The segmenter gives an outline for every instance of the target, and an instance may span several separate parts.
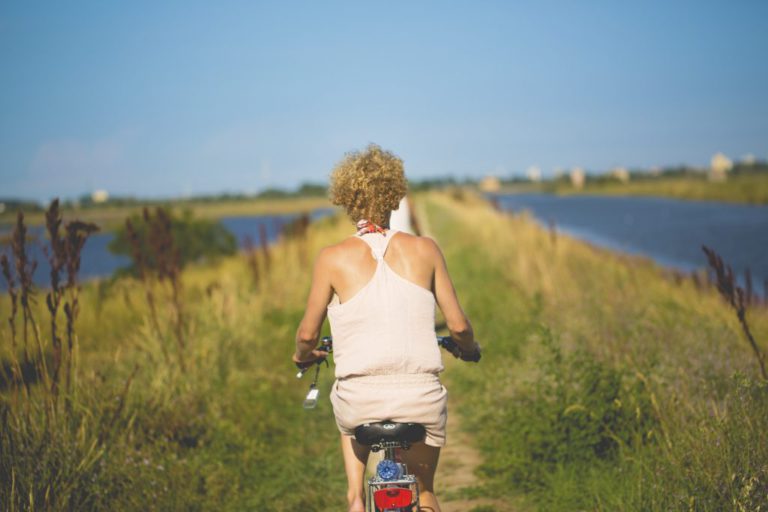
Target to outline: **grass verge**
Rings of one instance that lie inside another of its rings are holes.
[[[661,269],[644,259],[617,255],[562,236],[553,237],[524,215],[511,216],[497,212],[474,196],[458,193],[454,197],[436,194],[425,199],[428,221],[444,249],[460,297],[485,348],[482,373],[461,365],[447,375],[449,390],[463,397],[460,413],[485,455],[483,492],[496,496],[527,496],[530,504],[541,510],[764,510],[768,501],[768,449],[758,434],[768,428],[768,396],[737,322],[713,289],[698,291],[692,282],[676,283],[665,278]],[[768,337],[768,313],[759,309],[748,313],[760,340]]]

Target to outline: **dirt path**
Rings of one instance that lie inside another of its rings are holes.
[[[475,471],[482,461],[482,457],[472,444],[468,435],[461,430],[459,415],[455,411],[451,413],[451,403],[449,403],[449,416],[446,448],[442,450],[436,478],[436,491],[440,500],[442,512],[469,512],[476,509],[485,512],[511,512],[518,510],[504,501],[473,496],[466,491],[480,486],[480,479],[475,475]]]
[[[470,512],[474,510],[486,512],[514,512],[518,509],[503,501],[482,497],[475,497],[468,491],[479,486],[481,482],[474,472],[482,462],[482,455],[473,445],[469,436],[461,427],[461,417],[458,411],[459,404],[456,398],[451,397],[449,392],[449,415],[446,446],[442,449],[436,477],[435,487],[440,503],[442,512]],[[421,235],[434,237],[429,225],[429,220],[421,204],[415,203],[414,213],[421,230]],[[446,361],[449,372],[453,361]]]

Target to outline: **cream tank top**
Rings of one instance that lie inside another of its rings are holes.
[[[369,233],[359,236],[371,249],[372,256],[377,262],[376,270],[368,283],[351,298],[341,304],[336,294],[327,308],[333,343],[335,374],[337,379],[359,376],[397,374],[437,374],[444,369],[434,327],[435,313],[435,300],[432,292],[404,278],[391,269],[384,259],[388,244],[398,231],[391,230],[385,234]]]

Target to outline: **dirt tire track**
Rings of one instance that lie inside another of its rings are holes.
[[[493,510],[500,512],[513,512],[520,510],[505,501],[482,497],[452,498],[460,495],[463,489],[481,486],[481,482],[476,474],[476,470],[483,461],[482,455],[473,445],[469,435],[461,428],[461,416],[458,411],[460,407],[459,399],[451,397],[449,390],[449,419],[447,429],[447,439],[446,446],[442,449],[435,479],[435,490],[439,500],[442,512],[470,512],[479,506],[488,511]],[[414,214],[421,228],[421,235],[436,239],[430,228],[428,217],[421,202],[415,202]],[[448,369],[454,364],[462,364],[454,361],[446,361]]]

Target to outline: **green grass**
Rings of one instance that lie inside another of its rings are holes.
[[[269,279],[254,289],[244,257],[231,258],[216,267],[192,268],[184,273],[184,299],[190,321],[186,373],[164,362],[160,347],[163,342],[173,351],[170,327],[169,291],[156,287],[163,333],[159,336],[150,325],[141,287],[133,280],[84,287],[81,298],[79,397],[72,418],[53,429],[58,441],[52,442],[43,427],[45,414],[34,405],[28,421],[23,406],[15,406],[12,393],[0,393],[4,418],[0,446],[0,507],[4,510],[29,509],[120,510],[339,510],[343,505],[346,486],[331,408],[327,400],[313,412],[300,407],[309,382],[297,380],[290,359],[295,329],[301,316],[310,277],[310,267],[299,262],[303,251],[313,255],[338,229],[333,218],[312,229],[304,250],[297,242],[284,243],[274,249]],[[127,404],[112,428],[103,427],[114,415],[115,398],[135,364],[139,369],[127,395]],[[0,333],[3,360],[8,360],[9,334],[5,320]],[[324,397],[328,397],[331,375],[328,371],[321,382]],[[40,390],[33,387],[33,404],[42,403]],[[0,306],[3,317],[9,313],[5,299]],[[111,433],[105,443],[98,441],[106,429]],[[45,335],[46,322],[39,322]]]
[[[472,492],[525,503],[541,510],[765,510],[768,475],[768,444],[761,442],[768,425],[768,388],[758,380],[756,364],[734,318],[711,289],[698,290],[692,282],[675,283],[649,261],[612,254],[560,235],[554,239],[527,217],[503,215],[469,194],[432,194],[417,198],[430,228],[443,247],[458,293],[485,351],[479,366],[450,361],[445,376],[456,414],[482,452],[481,485]],[[141,284],[129,279],[89,284],[82,289],[79,335],[78,393],[72,411],[47,429],[40,386],[33,386],[31,400],[0,390],[0,509],[334,511],[344,509],[345,479],[328,393],[332,373],[323,375],[321,405],[311,412],[300,407],[308,382],[296,380],[289,359],[310,281],[310,259],[323,246],[349,235],[352,226],[338,215],[311,226],[307,242],[287,241],[275,247],[268,279],[254,287],[245,257],[239,255],[212,266],[192,266],[183,273],[183,297],[188,323],[185,373],[164,359],[163,345],[173,354],[170,290],[155,286],[162,332],[152,328]],[[10,360],[9,306],[6,298],[0,299],[0,359]],[[768,313],[755,308],[748,315],[759,344],[768,339]],[[42,295],[38,294],[39,323],[45,344],[49,345]],[[137,368],[123,407],[118,400],[133,369]]]
[[[646,260],[614,255],[560,235],[554,240],[525,216],[501,215],[469,195],[461,203],[444,196],[432,196],[426,208],[432,229],[444,248],[457,289],[485,349],[481,372],[463,365],[447,375],[449,390],[463,398],[460,412],[486,457],[481,472],[487,494],[504,497],[525,494],[529,502],[540,510],[764,510],[768,501],[768,447],[759,440],[768,425],[768,400],[756,364],[732,314],[711,289],[698,291],[692,282],[676,284]],[[768,336],[768,316],[765,309],[752,310],[750,319],[762,344]]]

